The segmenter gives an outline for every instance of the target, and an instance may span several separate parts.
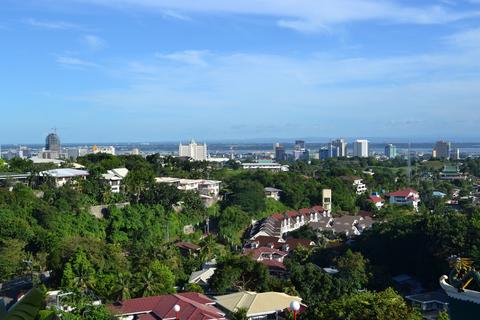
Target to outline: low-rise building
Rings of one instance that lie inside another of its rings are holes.
[[[213,320],[225,320],[225,313],[215,307],[215,301],[200,293],[187,292],[182,293],[167,295],[139,298],[126,300],[108,305],[108,309],[119,319],[124,320],[142,319],[143,320],[157,319],[164,320],[184,319]],[[175,306],[179,306],[179,311],[175,310]]]
[[[278,319],[278,316],[289,310],[289,307],[292,301],[296,301],[301,304],[302,299],[299,297],[287,295],[288,294],[277,292],[268,292],[260,293],[244,291],[222,296],[215,297],[215,299],[220,308],[224,310],[229,314],[234,313],[241,309],[245,309],[247,318],[250,320],[265,319]],[[305,306],[301,305],[300,313],[304,310]]]
[[[103,179],[108,182],[111,188],[111,192],[114,193],[120,193],[121,189],[122,180],[126,177],[129,171],[128,169],[124,168],[115,168],[117,169],[108,170],[107,173],[102,175]]]
[[[413,206],[416,210],[418,210],[418,206],[420,202],[420,197],[419,192],[415,190],[410,188],[407,188],[388,194],[389,198],[390,196],[389,202],[390,204],[399,205],[409,205]]]
[[[60,169],[56,169],[39,172],[39,176],[45,178],[53,178],[57,187],[60,187],[70,182],[73,183],[78,179],[82,179],[85,180],[89,175],[88,171],[68,168],[64,168]]]
[[[385,204],[385,200],[381,197],[379,196],[373,195],[369,197],[368,200],[370,203],[374,204],[377,209],[381,209],[384,205]]]
[[[353,187],[354,187],[357,195],[360,195],[366,192],[367,191],[367,187],[362,178],[355,176],[344,176],[340,178],[345,181],[351,182]]]
[[[274,172],[285,172],[289,171],[289,169],[288,165],[283,165],[278,163],[272,162],[255,162],[253,163],[242,163],[242,168],[248,170],[268,170]]]
[[[250,239],[253,240],[259,236],[267,236],[280,237],[284,234],[298,229],[305,225],[318,221],[322,217],[330,216],[329,214],[322,206],[317,206],[310,208],[304,208],[297,211],[289,211],[281,213],[277,213],[259,221],[253,223],[250,232]]]
[[[187,191],[195,191],[202,195],[212,197],[218,199],[220,190],[221,181],[214,180],[194,179],[187,179],[168,177],[157,177],[156,180],[157,183],[165,183],[176,187],[180,190]]]
[[[282,191],[282,190],[275,188],[271,187],[267,187],[265,188],[264,189],[266,198],[270,198],[279,201],[280,199],[280,194]]]

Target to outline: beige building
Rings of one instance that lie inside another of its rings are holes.
[[[203,161],[207,160],[208,156],[207,146],[204,142],[204,144],[197,144],[193,139],[190,144],[187,145],[179,144],[179,156],[182,157],[189,157],[197,161]]]
[[[302,299],[299,297],[287,295],[288,294],[277,292],[270,292],[260,293],[246,291],[215,297],[216,302],[219,307],[229,313],[233,313],[241,309],[247,309],[247,318],[251,320],[255,319],[275,319],[280,314],[289,308],[292,301],[296,301],[301,304]]]

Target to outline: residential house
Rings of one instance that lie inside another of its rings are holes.
[[[188,292],[182,293],[167,295],[131,299],[111,304],[106,307],[119,319],[124,320],[173,320],[177,319],[192,320],[225,320],[225,313],[215,307],[215,301],[200,293]],[[178,312],[175,311],[175,305],[180,307]]]
[[[385,204],[385,200],[381,197],[376,195],[373,195],[369,197],[367,201],[368,201],[373,204],[374,204],[377,209],[381,209],[384,205]]]
[[[192,272],[192,274],[190,275],[188,283],[193,284],[197,284],[203,287],[208,285],[208,283],[210,279],[214,274],[216,269],[215,267],[211,267],[197,271]]]
[[[282,213],[277,213],[259,221],[254,222],[250,230],[250,239],[254,240],[257,236],[267,236],[280,237],[284,234],[298,229],[313,222],[317,222],[320,218],[329,216],[329,214],[322,206],[315,206],[311,208],[304,208],[297,211],[293,210]]]
[[[422,314],[423,318],[429,320],[437,320],[439,312],[448,311],[449,299],[446,293],[442,291],[432,291],[434,292],[429,292],[411,295],[406,296],[405,299],[409,301],[413,307],[419,309]]]
[[[128,175],[129,170],[125,168],[115,168],[117,169],[108,170],[106,174],[102,174],[103,179],[108,182],[111,188],[111,192],[114,193],[120,193],[121,189],[121,183],[124,178]]]
[[[220,195],[220,189],[221,181],[212,180],[196,179],[185,179],[169,177],[157,177],[156,180],[157,183],[165,183],[177,187],[177,189],[185,191],[194,191],[198,193],[202,199],[205,205],[208,207],[215,203],[219,199]]]
[[[201,247],[195,244],[187,242],[180,241],[180,242],[175,243],[175,246],[180,249],[180,251],[184,256],[193,255],[197,255],[200,251]]]
[[[354,187],[357,195],[360,195],[366,192],[367,190],[366,184],[364,183],[362,178],[355,176],[342,176],[344,177],[339,177],[343,180],[349,182],[351,182],[353,187]]]
[[[360,235],[364,231],[371,228],[374,222],[370,216],[366,215],[341,215],[343,216],[332,218],[326,218],[322,219],[318,222],[310,224],[313,229],[320,232],[330,231],[334,234],[341,234],[350,237]]]
[[[88,171],[68,168],[64,168],[60,169],[56,169],[39,172],[39,176],[43,178],[50,178],[54,179],[56,187],[60,187],[70,182],[74,183],[78,179],[85,180],[89,175]]]
[[[266,187],[265,189],[264,187],[265,196],[266,198],[270,198],[279,201],[280,199],[280,194],[282,191],[282,190],[271,187]]]
[[[292,301],[296,301],[301,304],[302,299],[299,297],[287,295],[288,294],[277,292],[268,292],[260,293],[246,291],[215,297],[216,302],[221,309],[230,314],[231,314],[241,309],[245,309],[248,320],[267,319],[278,319],[278,316],[289,310],[289,307]],[[305,310],[305,306],[301,305],[300,313]]]
[[[417,211],[420,200],[420,196],[419,194],[416,190],[409,188],[406,189],[398,190],[387,195],[391,198],[389,200],[390,204],[399,205],[409,205],[413,206]]]

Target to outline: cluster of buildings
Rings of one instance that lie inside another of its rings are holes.
[[[460,158],[460,151],[458,148],[454,149],[452,149],[451,142],[445,141],[437,141],[432,151],[432,158],[443,159],[448,160],[452,159],[453,160],[459,160]]]
[[[163,183],[177,187],[177,189],[185,191],[194,191],[198,193],[206,205],[209,206],[218,200],[220,196],[220,191],[221,181],[214,180],[198,179],[185,179],[169,177],[158,177],[155,179],[157,183]]]
[[[293,301],[299,306],[298,312],[304,311],[306,306],[302,304],[302,299],[298,297],[278,292],[269,292],[259,293],[246,291],[242,291],[226,295],[210,298],[203,294],[192,292],[186,292],[175,294],[139,298],[126,300],[107,305],[107,307],[119,320],[155,320],[153,319],[164,320],[184,319],[187,320],[224,320],[229,319],[230,315],[242,309],[246,311],[246,315],[249,320],[274,319],[279,319],[279,315],[285,315],[291,312],[289,309]]]

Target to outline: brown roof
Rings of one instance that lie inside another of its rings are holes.
[[[174,245],[181,249],[190,250],[191,250],[195,251],[200,249],[200,246],[197,245],[192,243],[186,242],[178,242]]]

